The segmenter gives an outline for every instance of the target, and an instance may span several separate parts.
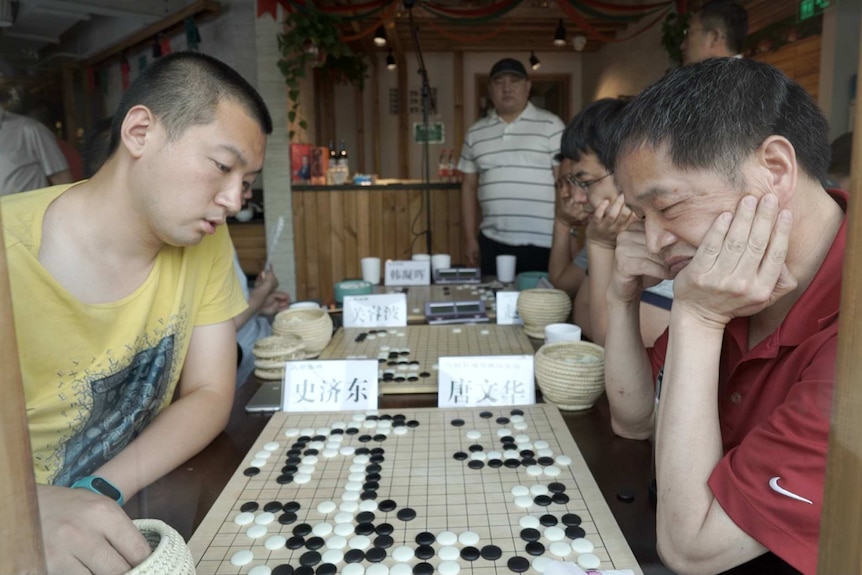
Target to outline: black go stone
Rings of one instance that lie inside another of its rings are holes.
[[[376,415],[371,414],[373,415],[367,415],[366,418],[367,421],[375,421],[379,420],[379,417]]]
[[[394,539],[389,535],[378,535],[373,541],[373,545],[378,548],[387,549],[394,544]]]
[[[286,451],[286,455],[288,459],[298,459],[301,454],[301,450],[305,445],[303,443],[300,447],[296,447],[296,443],[293,449]]]
[[[479,460],[472,460],[468,463],[468,467],[471,469],[478,470],[483,468],[484,466],[484,462]]]
[[[299,560],[301,565],[306,566],[312,566],[317,565],[321,560],[321,556],[319,552],[313,551],[308,551],[300,556]]]
[[[462,452],[458,451],[460,452],[456,452],[453,456],[454,459],[460,461],[466,460],[469,456],[466,452]]]
[[[566,486],[559,482],[553,482],[547,485],[550,492],[555,493],[562,493],[566,491]]]
[[[532,458],[535,456],[535,452],[531,450],[526,449],[521,451],[520,452],[521,457],[526,458]]]
[[[374,533],[374,524],[367,522],[357,524],[354,530],[357,535],[369,535]]]
[[[576,514],[571,513],[567,513],[562,516],[561,520],[564,525],[569,526],[579,526],[582,522],[581,517]]]
[[[390,421],[392,420],[392,416],[388,414],[382,414],[384,415],[380,415],[379,418],[381,420],[385,420]]]
[[[315,575],[335,575],[337,572],[337,568],[334,564],[330,563],[324,563],[319,565],[315,571]]]
[[[372,440],[372,436],[367,434],[362,434],[364,435],[361,435],[357,438],[359,442],[366,443],[371,441]]]
[[[520,467],[521,463],[518,459],[509,458],[511,459],[505,459],[504,464],[507,468],[514,469]]]
[[[468,546],[462,549],[460,554],[462,559],[469,561],[473,561],[477,560],[480,556],[480,551],[476,547]]]
[[[384,434],[377,434],[373,436],[373,441],[378,442],[382,442],[386,440],[387,436]]]
[[[520,409],[513,409],[510,411],[510,415],[517,415],[522,416],[524,415],[524,411]]]
[[[330,435],[343,435],[344,431],[343,429],[333,429],[330,431]]]
[[[303,453],[303,455],[312,455],[314,456],[319,455],[319,451],[317,449],[309,448],[311,449],[306,449]]]
[[[375,455],[382,455],[385,453],[385,449],[381,447],[376,447],[372,449],[371,450],[370,454]]]
[[[527,553],[533,556],[538,556],[543,555],[545,551],[545,547],[538,541],[532,541],[526,544],[525,549]]]
[[[537,529],[531,528],[525,528],[521,530],[520,535],[521,539],[528,542],[536,541],[541,538],[541,533]]]
[[[497,424],[504,425],[510,423],[510,419],[506,417],[499,417],[495,420]]]
[[[622,489],[617,492],[617,499],[622,502],[627,503],[633,502],[635,498],[635,494],[632,490],[626,489]]]
[[[368,481],[362,486],[363,491],[376,491],[379,487],[379,483],[374,481]],[[369,513],[371,512],[366,512]],[[372,516],[373,518],[373,513]]]
[[[360,447],[355,450],[355,455],[369,455],[371,452],[369,448],[362,446],[364,447]]]
[[[374,513],[370,511],[363,511],[356,514],[356,519],[357,523],[370,523],[374,521],[375,517]]]
[[[483,446],[478,444],[474,444],[474,445],[469,446],[468,450],[471,452],[480,452],[484,451],[484,447]]]
[[[327,438],[323,435],[317,435],[312,437],[312,441],[324,442]]]
[[[420,545],[415,549],[415,554],[419,559],[426,560],[431,558],[435,555],[435,551],[433,547],[429,545]]]
[[[427,378],[431,376],[430,372],[429,372],[425,371],[427,372],[422,372],[418,375],[423,378]]]
[[[503,462],[499,459],[489,459],[487,463],[489,467],[494,468],[499,468],[503,466]]]
[[[276,482],[281,485],[286,485],[292,483],[294,479],[293,475],[289,473],[284,474],[280,475],[276,478]]]
[[[382,467],[378,464],[374,463],[366,466],[365,471],[366,469],[366,473],[379,473],[382,469]]]
[[[417,534],[415,538],[416,543],[421,546],[427,546],[431,545],[435,542],[436,538],[434,534],[430,532],[425,531]]]
[[[482,418],[488,419],[492,417],[493,417],[493,413],[492,413],[488,411],[484,411],[479,414],[479,416]]]
[[[534,502],[539,506],[546,507],[551,504],[552,500],[548,495],[539,495],[534,498]]]
[[[254,501],[250,501],[243,504],[240,508],[240,512],[252,512],[256,511],[259,507],[258,503]]]
[[[378,535],[391,535],[394,531],[394,526],[388,523],[382,523],[377,525],[375,530]]]
[[[306,548],[312,550],[316,550],[321,548],[325,543],[324,539],[320,537],[316,536],[307,539],[305,544]]]
[[[507,565],[512,572],[519,573],[525,572],[529,568],[530,564],[529,560],[523,557],[517,556],[513,556],[508,560]]]
[[[378,509],[383,512],[390,512],[394,510],[397,506],[396,502],[390,499],[382,500],[378,505]]]
[[[295,526],[293,530],[293,534],[297,536],[304,537],[312,532],[312,526],[306,523],[302,523]]]
[[[372,481],[379,482],[382,476],[378,473],[367,473],[366,476],[366,481]]]
[[[272,569],[271,575],[293,575],[294,571],[293,567],[288,564],[281,564]]]
[[[465,425],[465,421],[462,419],[453,419],[450,424],[456,427],[461,427]]]
[[[362,562],[365,558],[365,554],[362,550],[358,549],[349,549],[344,555],[344,561],[347,563],[357,563]]]
[[[416,420],[410,420],[406,422],[407,427],[411,428],[415,428],[419,426],[420,425],[418,421]]]
[[[490,561],[494,561],[498,560],[502,556],[502,552],[501,548],[495,545],[485,545],[481,550],[481,554],[482,558]]]
[[[578,526],[568,526],[565,530],[565,535],[571,539],[581,538],[585,537],[585,531],[582,527]]]
[[[281,472],[285,474],[289,474],[296,473],[298,469],[298,466],[294,464],[288,464],[284,466],[283,466],[281,470]]]
[[[291,501],[284,504],[283,509],[286,512],[295,512],[301,509],[301,504],[295,501]]]
[[[539,457],[537,461],[540,465],[545,466],[550,466],[554,464],[554,459],[550,457]]]
[[[275,513],[281,511],[283,508],[283,504],[277,501],[273,501],[265,504],[264,509],[265,512]]]
[[[534,458],[530,457],[525,457],[521,459],[521,464],[525,467],[531,466],[536,464],[536,460]]]
[[[365,491],[361,493],[360,498],[362,500],[372,500],[376,499],[378,495],[376,491]]]
[[[564,493],[556,493],[552,495],[552,499],[553,503],[563,505],[567,504],[570,500],[569,496]]]
[[[285,512],[278,517],[278,523],[282,525],[288,525],[294,523],[297,519],[296,513],[290,512]]]
[[[299,437],[298,437],[297,441],[300,442],[306,443],[310,441],[311,441],[311,436],[304,435]]]
[[[314,568],[310,566],[300,566],[295,569],[294,575],[314,575]]]
[[[291,549],[298,549],[304,546],[305,542],[304,538],[300,536],[295,536],[290,538],[286,542],[286,548]]]
[[[355,435],[359,433],[359,429],[354,427],[350,427],[345,430],[345,433],[349,435]]]
[[[247,467],[243,472],[244,475],[250,477],[255,476],[259,474],[261,470],[259,468],[255,467]]]
[[[413,575],[432,575],[434,572],[434,567],[430,564],[426,562],[422,562],[416,564],[413,568]]]
[[[397,516],[399,520],[406,521],[411,521],[416,517],[416,513],[414,509],[407,507],[401,509],[397,512]]]
[[[382,561],[386,558],[387,554],[386,549],[378,547],[373,547],[366,552],[366,560],[373,563],[378,563]]]
[[[545,514],[540,517],[539,521],[540,521],[541,525],[546,526],[553,526],[557,525],[558,521],[557,517],[553,515],[549,514]]]

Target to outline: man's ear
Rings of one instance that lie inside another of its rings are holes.
[[[798,166],[795,149],[787,139],[781,136],[773,135],[764,140],[756,151],[758,161],[768,174],[768,183],[773,192],[778,196],[780,205],[785,206],[795,192],[798,176]]]
[[[128,151],[132,157],[137,158],[141,156],[156,123],[156,120],[150,109],[142,105],[138,105],[131,108],[127,113],[122,123],[120,135],[122,144]]]

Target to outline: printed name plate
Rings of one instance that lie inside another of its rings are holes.
[[[374,409],[378,408],[378,362],[374,360],[329,360],[325,361],[286,361],[284,381],[282,388],[282,411],[293,412],[336,411],[348,411]]]
[[[381,327],[402,327],[407,325],[407,312],[406,293],[389,293],[383,294],[356,296],[345,296],[343,311],[343,327],[366,327],[370,328]]]
[[[511,355],[509,356],[486,356],[440,357],[438,361],[439,371],[438,382],[438,407],[472,407],[535,404],[534,369],[534,357],[529,355]]]
[[[498,291],[496,294],[496,318],[497,324],[504,325],[520,325],[524,322],[520,317],[517,310],[517,303],[520,292],[514,291]]]
[[[430,285],[431,281],[430,261],[416,261],[412,260],[400,261],[386,261],[385,268],[384,285],[388,286],[423,285]]]

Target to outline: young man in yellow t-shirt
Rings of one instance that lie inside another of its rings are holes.
[[[232,405],[236,362],[236,335],[232,318],[246,307],[232,265],[232,248],[224,220],[239,209],[263,163],[266,135],[273,129],[270,116],[258,93],[232,69],[213,58],[194,53],[175,53],[149,66],[123,96],[113,123],[108,160],[90,180],[2,198],[3,225],[40,510],[49,573],[124,573],[147,557],[149,546],[122,510],[122,502],[203,448],[224,428]]]

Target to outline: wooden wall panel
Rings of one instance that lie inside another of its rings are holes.
[[[315,299],[328,303],[333,300],[333,286],[338,281],[360,277],[359,258],[369,256],[379,257],[383,259],[408,259],[412,253],[424,253],[426,249],[425,238],[414,234],[425,230],[425,203],[423,192],[418,190],[332,190],[320,189],[301,191],[294,188],[292,195],[295,222],[296,244],[297,291],[294,300]],[[460,189],[455,188],[430,190],[433,252],[451,254],[453,265],[463,261],[460,215]]]
[[[817,101],[819,92],[820,57],[822,39],[820,35],[808,37],[793,43],[784,46],[776,51],[756,55],[753,59],[770,64],[781,70],[789,77],[798,83]]]

